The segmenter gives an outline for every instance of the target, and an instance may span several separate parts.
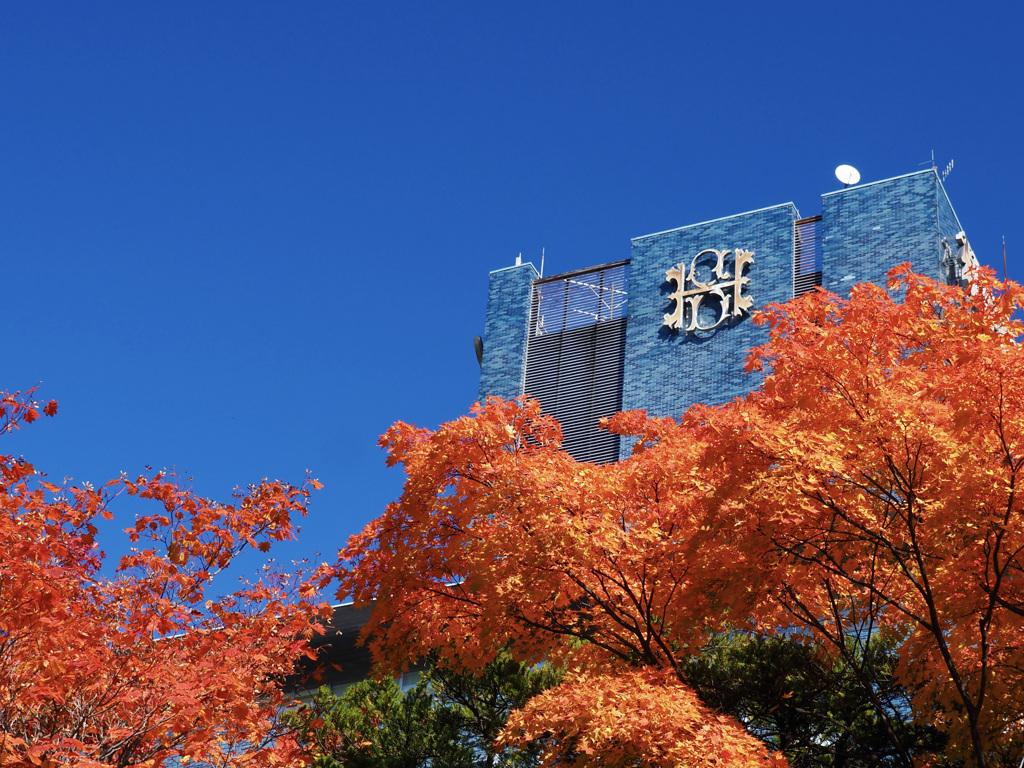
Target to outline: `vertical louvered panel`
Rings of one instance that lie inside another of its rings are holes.
[[[557,418],[563,429],[564,447],[576,460],[602,463],[618,460],[619,438],[598,428],[599,419],[612,415],[621,409],[625,338],[628,263],[621,263],[580,273],[574,273],[536,282],[525,384],[525,394],[538,400],[545,412]]]
[[[822,285],[822,216],[817,216],[798,220],[794,225],[794,297],[810,292],[817,286]]]

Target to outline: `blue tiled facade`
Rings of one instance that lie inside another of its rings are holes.
[[[665,274],[678,265],[688,271],[693,258],[706,249],[753,252],[753,260],[741,274],[750,280],[742,287],[753,312],[775,302],[785,302],[794,296],[794,223],[800,218],[795,206],[789,203],[633,239],[631,246],[622,390],[622,410],[643,409],[653,416],[677,416],[696,402],[724,403],[759,385],[761,379],[743,371],[749,349],[767,340],[767,330],[753,325],[748,311],[709,330],[669,329],[664,318],[676,306],[670,295],[678,288]],[[885,283],[887,271],[899,263],[910,262],[915,271],[946,282],[956,282],[957,233],[962,230],[934,168],[921,172],[828,193],[822,196],[821,229],[821,280],[824,288],[844,296],[856,282]],[[532,282],[538,275],[530,264],[491,272],[480,394],[507,397],[522,395],[528,344]],[[714,325],[716,300],[709,298],[710,319],[700,325]],[[697,277],[704,283],[715,280],[706,265]],[[733,265],[727,261],[724,272],[735,278]]]
[[[644,409],[652,416],[677,416],[695,402],[723,403],[747,392],[759,383],[744,372],[744,362],[750,348],[767,340],[767,331],[750,323],[749,312],[710,331],[685,333],[664,327],[664,316],[675,307],[669,296],[677,285],[666,280],[666,271],[681,263],[688,269],[694,256],[707,249],[753,251],[753,262],[744,273],[750,281],[745,288],[755,310],[773,302],[785,302],[793,296],[794,223],[799,215],[792,203],[739,215],[634,239],[631,246],[629,303],[622,410]]]
[[[839,294],[847,293],[851,284],[868,282],[884,285],[887,272],[899,263],[909,262],[916,272],[938,279],[949,280],[944,239],[956,253],[955,236],[961,228],[937,176],[932,169],[918,173],[834,192],[822,196],[822,244],[823,288]]]
[[[533,281],[540,276],[531,263],[511,267],[490,272],[488,303],[480,384],[480,401],[492,394],[505,399],[513,399],[523,393]]]

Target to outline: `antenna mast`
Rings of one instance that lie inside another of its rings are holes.
[[[938,169],[934,157],[934,150],[931,150],[931,161],[926,161],[919,163],[919,166],[931,165],[932,169],[936,171],[936,173]]]

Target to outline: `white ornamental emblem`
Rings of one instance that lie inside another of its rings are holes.
[[[664,325],[670,328],[687,332],[712,330],[717,327],[728,317],[738,317],[752,308],[752,298],[742,292],[751,279],[744,276],[744,271],[754,260],[752,251],[736,250],[733,260],[734,277],[726,268],[726,259],[734,251],[726,250],[707,249],[694,256],[687,272],[682,262],[666,272],[667,280],[675,283],[677,288],[668,298],[676,302],[673,311],[664,315]],[[705,279],[708,265],[711,273],[716,279]]]

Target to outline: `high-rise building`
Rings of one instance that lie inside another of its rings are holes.
[[[599,418],[624,410],[643,409],[653,416],[678,416],[695,402],[718,404],[748,393],[761,379],[743,371],[749,350],[767,340],[767,330],[750,322],[751,313],[769,304],[784,302],[818,286],[843,295],[857,282],[885,283],[888,270],[906,261],[917,272],[947,283],[959,283],[972,257],[967,240],[935,169],[854,186],[822,195],[821,215],[802,219],[794,204],[788,203],[634,238],[628,260],[543,278],[529,262],[491,272],[481,367],[480,396],[533,397],[562,424],[565,448],[578,460],[605,462],[619,459],[619,438],[597,428]]]
[[[759,377],[743,372],[748,350],[767,341],[767,330],[750,322],[751,313],[771,303],[782,302],[820,286],[842,295],[856,282],[885,283],[890,268],[908,261],[914,270],[949,284],[960,283],[973,255],[936,171],[929,170],[823,194],[820,216],[805,218],[789,203],[634,238],[627,260],[543,278],[529,262],[491,272],[479,394],[513,398],[525,394],[536,399],[562,423],[566,449],[578,460],[606,462],[619,459],[619,438],[598,429],[598,419],[623,410],[643,409],[653,416],[678,416],[695,402],[718,404],[744,394],[761,383]],[[369,610],[337,605],[321,663],[335,692],[366,676],[372,668],[368,652],[354,643]],[[341,662],[341,673],[329,662]],[[300,687],[316,687],[306,680]]]

